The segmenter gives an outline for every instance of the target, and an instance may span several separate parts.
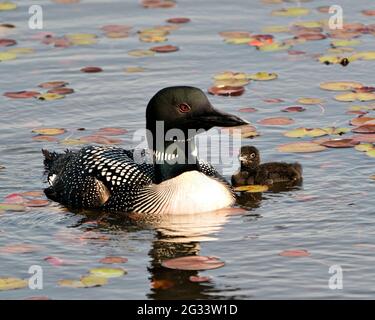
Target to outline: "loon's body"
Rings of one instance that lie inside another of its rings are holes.
[[[149,102],[146,112],[147,129],[152,133],[147,139],[153,156],[151,163],[135,157],[133,151],[111,146],[87,146],[78,151],[66,151],[64,155],[43,150],[45,167],[48,174],[49,188],[45,189],[46,195],[51,199],[72,208],[87,209],[96,209],[113,212],[168,213],[181,214],[216,210],[233,205],[234,196],[229,184],[221,177],[211,165],[198,159],[193,136],[181,140],[177,133],[168,138],[168,131],[175,128],[186,134],[191,129],[209,129],[215,125],[224,126],[240,125],[246,123],[240,118],[214,110],[204,93],[198,89],[190,87],[170,87],[159,91]],[[157,137],[156,121],[163,121],[163,139],[162,144]]]
[[[262,185],[285,184],[296,184],[302,181],[302,167],[299,163],[271,162],[260,164],[260,154],[258,149],[253,146],[242,146],[239,155],[240,165],[240,170],[232,176],[231,181],[233,186],[255,185],[253,184]]]

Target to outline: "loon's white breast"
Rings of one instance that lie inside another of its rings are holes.
[[[159,184],[153,184],[145,188],[142,199],[139,200],[139,204],[134,208],[134,212],[148,212],[157,213],[180,214],[184,214],[205,212],[217,210],[230,206],[234,203],[235,199],[233,194],[227,185],[198,171],[187,171],[174,178],[165,181]]]

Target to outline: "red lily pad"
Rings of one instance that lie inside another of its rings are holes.
[[[306,110],[306,109],[300,106],[289,106],[291,107],[287,107],[281,110],[284,112],[288,112],[292,113],[297,112],[302,112]]]
[[[15,45],[18,43],[15,40],[11,39],[0,39],[0,47],[6,47]]]
[[[352,139],[333,139],[322,142],[321,145],[326,147],[335,148],[349,148],[353,147],[358,144],[359,144],[359,142]]]
[[[103,69],[99,67],[89,66],[87,67],[81,68],[80,70],[81,72],[90,73],[95,73],[102,72],[103,70]]]
[[[364,143],[375,143],[375,134],[357,134],[359,135],[355,135],[351,138],[355,141],[361,142]]]
[[[263,125],[289,125],[294,123],[294,120],[290,118],[282,117],[275,117],[271,118],[268,118],[260,120],[257,122]]]
[[[126,258],[115,256],[109,256],[100,260],[99,262],[105,264],[116,264],[125,263],[129,260]]]
[[[120,128],[110,127],[106,127],[108,128],[100,128],[97,132],[96,134],[99,135],[110,136],[114,136],[123,135],[127,133],[128,132],[126,129]]]
[[[205,276],[190,276],[189,279],[190,282],[196,283],[209,282],[211,281],[211,277]]]
[[[52,136],[43,135],[40,135],[32,137],[32,140],[37,141],[50,142],[54,142],[58,141],[58,139]]]
[[[170,0],[142,0],[141,3],[142,6],[146,8],[171,8],[175,6],[176,4],[174,1]]]
[[[245,91],[245,88],[241,86],[240,87],[228,86],[213,86],[208,89],[208,93],[212,94],[212,95],[231,96],[238,96],[242,95]]]
[[[372,121],[375,120],[375,118],[373,117],[359,117],[352,119],[350,122],[351,125],[356,126],[360,126],[366,124],[366,122]]]
[[[307,53],[305,51],[297,50],[288,50],[288,54],[291,55],[302,55]]]
[[[44,199],[33,199],[24,203],[25,206],[30,207],[43,207],[49,205],[49,201]]]
[[[182,24],[190,22],[191,20],[190,18],[182,17],[174,17],[176,18],[171,18],[166,20],[166,22],[171,23],[178,24]]]
[[[25,191],[27,192],[23,192],[21,195],[25,197],[32,197],[30,198],[40,197],[44,196],[44,192],[42,191]]]
[[[362,93],[375,92],[375,87],[365,86],[361,86],[363,87],[355,88],[354,87],[354,91],[360,93]]]
[[[20,204],[24,202],[25,200],[25,199],[22,195],[17,193],[7,195],[4,199],[4,203],[16,203]]]
[[[81,137],[80,140],[86,142],[86,143],[90,143],[105,144],[105,145],[112,144],[118,144],[122,142],[122,140],[120,139],[109,138],[107,137],[96,135],[93,135],[89,136]]]
[[[363,125],[352,129],[352,132],[359,133],[367,133],[371,134],[375,133],[375,124],[366,124],[368,125]]]
[[[181,270],[207,270],[219,268],[224,266],[225,264],[224,262],[215,257],[203,256],[188,256],[166,260],[162,262],[162,266],[167,268]]]
[[[48,262],[51,265],[55,266],[59,266],[64,265],[64,260],[60,258],[51,256],[49,256],[43,259]]]
[[[47,93],[50,93],[62,95],[70,94],[74,93],[74,89],[65,87],[62,87],[58,88],[54,88],[47,91]]]
[[[177,51],[180,49],[176,46],[170,45],[166,45],[164,46],[156,46],[151,48],[150,50],[155,52],[162,53],[168,53]]]
[[[0,253],[15,254],[19,254],[32,253],[38,251],[39,251],[43,248],[41,247],[36,245],[30,244],[13,244],[11,245],[7,245],[0,247]]]
[[[104,32],[111,33],[113,32],[116,33],[126,32],[130,30],[132,27],[127,25],[120,25],[114,24],[112,25],[106,25],[101,27],[101,28]]]
[[[35,91],[18,91],[16,92],[5,92],[3,95],[9,98],[18,99],[26,99],[35,97],[39,95],[40,95],[40,93]]]
[[[244,107],[246,108],[242,108],[237,111],[242,112],[251,113],[259,111],[255,108],[251,107]]]
[[[68,84],[68,82],[62,81],[52,81],[48,82],[45,82],[38,85],[39,87],[48,89],[57,88],[63,87]]]
[[[375,10],[371,10],[370,9],[366,10],[362,10],[362,14],[366,15],[367,16],[375,16]]]
[[[322,40],[326,38],[327,37],[323,34],[318,32],[316,33],[304,33],[297,35],[298,40],[299,39],[303,39],[307,41],[311,41]]]
[[[270,98],[262,100],[267,103],[279,103],[284,102],[284,100],[279,98]]]
[[[306,250],[300,249],[302,250],[285,250],[278,254],[281,256],[286,257],[305,257],[310,256],[310,253]]]

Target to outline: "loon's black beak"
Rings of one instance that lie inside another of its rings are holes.
[[[212,108],[210,108],[212,109],[199,116],[199,118],[195,119],[199,125],[203,128],[211,128],[216,126],[219,127],[230,127],[244,125],[249,124],[249,122],[241,118],[234,115],[219,111],[219,110]]]

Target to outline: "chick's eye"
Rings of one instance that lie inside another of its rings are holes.
[[[178,107],[180,112],[185,113],[189,112],[191,109],[191,108],[188,104],[184,103],[180,104]]]
[[[255,156],[255,153],[253,153],[249,156],[252,158],[256,157]]]

